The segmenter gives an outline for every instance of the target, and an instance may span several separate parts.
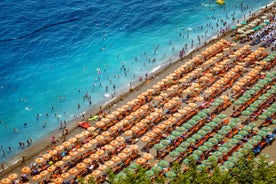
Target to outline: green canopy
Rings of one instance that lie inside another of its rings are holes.
[[[252,113],[253,112],[257,109],[253,107],[248,107],[246,110]]]
[[[262,131],[268,132],[271,132],[273,130],[269,127],[264,127],[263,126]]]
[[[230,139],[229,141],[232,145],[236,145],[239,141],[240,140],[234,139]]]
[[[262,137],[268,136],[266,135],[269,134],[265,131],[258,131],[258,133],[257,134]]]
[[[211,163],[213,162],[211,161],[217,161],[218,159],[219,158],[213,155],[212,155],[208,157],[208,160],[204,160],[202,163],[206,164],[204,165],[209,165],[204,162],[207,161]]]
[[[256,135],[251,138],[258,141],[260,141],[262,140],[262,137],[259,135]]]
[[[202,164],[198,165],[196,168],[198,169],[196,170],[202,171],[206,169],[206,165]]]
[[[189,165],[190,161],[187,157],[186,159],[184,159],[182,163],[186,165]]]
[[[216,101],[214,102],[220,103],[218,104],[222,104],[224,101],[222,99],[218,98],[214,100]]]
[[[243,146],[243,148],[250,149],[254,148],[252,147],[254,146],[249,143],[245,143]]]

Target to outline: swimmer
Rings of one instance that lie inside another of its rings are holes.
[[[13,129],[14,133],[16,133],[20,131],[16,128]]]
[[[24,124],[24,127],[28,126],[27,125],[26,121]]]

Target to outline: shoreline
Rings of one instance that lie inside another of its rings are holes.
[[[95,115],[99,113],[100,103],[104,111],[108,110],[109,106],[111,107],[110,110],[112,111],[123,104],[129,100],[127,99],[132,97],[130,96],[136,96],[142,92],[145,87],[146,89],[154,84],[159,80],[163,78],[162,76],[167,76],[167,73],[171,73],[171,72],[185,61],[191,58],[195,54],[207,46],[220,39],[232,33],[234,31],[228,30],[226,32],[213,37],[208,41],[206,41],[206,44],[201,45],[187,53],[183,59],[179,59],[174,58],[169,62],[164,62],[164,64],[159,65],[157,70],[149,74],[148,80],[139,81],[137,80],[132,83],[132,90],[126,89],[128,88],[123,88],[120,92],[115,98],[102,100],[105,102],[100,102],[94,105],[86,111],[84,115],[89,116],[89,114]],[[25,163],[35,156],[40,154],[41,152],[45,152],[49,149],[54,145],[50,142],[49,136],[54,135],[57,139],[57,143],[61,143],[63,139],[62,132],[57,129],[44,136],[28,147],[21,152],[17,154],[11,159],[10,158],[7,162],[3,162],[4,166],[4,170],[0,170],[1,176],[13,170],[21,165]],[[73,119],[68,122],[67,127],[71,133],[67,135],[67,138],[75,134],[84,130],[84,129],[78,127],[76,123],[83,119],[79,115],[77,118]],[[276,2],[270,4],[261,8],[255,12],[252,13],[253,16],[249,15],[247,21],[259,16],[259,14],[263,13],[275,6]]]

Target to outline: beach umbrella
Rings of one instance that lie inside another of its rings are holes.
[[[41,157],[39,157],[35,159],[35,162],[38,164],[42,164],[45,160]]]
[[[120,136],[116,138],[116,142],[117,141],[120,143],[125,142],[125,139],[122,137]]]
[[[92,144],[88,142],[89,143],[85,143],[83,146],[83,148],[88,149],[92,147],[93,145]]]
[[[157,164],[163,168],[165,168],[169,166],[169,163],[167,161],[163,160],[162,160]]]
[[[240,130],[238,134],[244,136],[248,134],[248,132],[244,130],[241,130],[241,132]]]
[[[250,111],[246,110],[244,110],[244,112],[243,110],[241,114],[244,116],[248,116],[252,113]]]
[[[262,137],[264,137],[268,135],[269,134],[265,131],[261,131],[263,130],[259,131],[258,132],[257,134]]]
[[[233,138],[228,141],[233,145],[236,145],[239,141],[239,140]]]
[[[195,121],[194,122],[198,123],[196,122],[202,119],[200,116],[197,115],[195,116],[191,119]],[[189,121],[189,123],[191,122],[193,121]]]
[[[246,143],[253,145],[255,145],[259,143],[259,141],[255,139],[251,139]]]
[[[228,124],[228,126],[233,127],[237,126],[236,125],[236,123],[232,121],[231,120]]]
[[[241,122],[240,118],[233,118],[230,120],[237,123]]]
[[[175,151],[170,152],[169,155],[174,158],[175,158],[179,156],[179,152]]]
[[[214,102],[210,105],[216,107],[220,105],[220,103],[216,102]]]
[[[201,111],[196,115],[202,118],[206,117],[207,115],[208,114],[202,111]]]
[[[151,170],[147,171],[146,172],[146,176],[150,178],[155,175],[153,171]]]
[[[205,147],[210,148],[215,144],[217,144],[217,139],[214,138],[210,138],[208,141],[208,142],[206,142],[202,145],[205,146]],[[212,142],[212,141],[214,141]],[[213,143],[213,142],[215,142]]]
[[[218,139],[218,140],[223,138],[223,136],[219,134],[216,134],[212,137],[217,139]]]
[[[90,144],[95,145],[99,142],[95,139],[93,139],[89,141]]]
[[[234,157],[239,158],[243,157],[243,154],[239,151],[235,152],[231,155]]]
[[[182,135],[183,134],[177,131],[173,131],[172,134],[173,136],[178,137]]]
[[[64,146],[60,145],[54,148],[58,151],[63,151],[64,150]]]
[[[209,164],[211,165],[213,161],[217,161],[218,159],[219,158],[213,155],[212,155],[208,157],[208,160],[207,160],[202,161],[203,164],[207,165],[210,165],[208,164],[204,162],[208,161],[206,162],[211,163]]]
[[[259,135],[256,135],[251,138],[258,141],[260,141],[262,140],[262,137]]]
[[[213,122],[211,122],[207,124],[208,126],[213,127],[217,126],[217,123]]]
[[[165,138],[168,139],[170,141],[174,140],[176,137],[174,135],[170,135]],[[180,135],[182,135],[181,133]]]
[[[218,151],[217,151],[212,154],[212,155],[217,157],[221,157],[222,156],[222,152]]]
[[[231,26],[230,30],[231,29],[232,30],[236,30],[237,28],[237,26]]]
[[[225,114],[221,114],[217,115],[217,117],[223,119],[227,117]]]
[[[68,155],[64,156],[62,158],[63,161],[67,161],[71,159],[72,157]]]
[[[228,100],[228,97],[224,95],[220,97],[223,98],[221,99],[217,98],[216,100],[215,98],[215,102],[220,103],[218,104],[222,104],[224,101],[225,100],[222,100],[227,98]]]
[[[200,150],[196,150],[192,152],[194,153],[193,154],[197,155],[201,155],[203,152]]]
[[[226,161],[226,163],[225,161],[223,165],[228,168],[232,168],[234,165],[232,162],[228,161]]]
[[[155,173],[158,173],[162,171],[162,167],[158,165],[157,166],[153,166],[151,170]]]
[[[120,159],[125,159],[127,156],[127,154],[123,153],[119,153],[118,156]]]
[[[221,122],[221,118],[216,117],[216,118],[213,119],[212,122],[219,123]]]
[[[270,155],[265,153],[262,153],[261,156],[262,157],[266,159],[269,159],[270,157]]]
[[[218,142],[219,141],[215,138],[211,138],[207,141],[214,144],[217,144]]]
[[[18,174],[17,173],[13,173],[9,175],[8,178],[8,179],[12,180],[12,181],[17,179],[18,178]]]
[[[82,153],[85,151],[87,151],[83,148],[81,147],[77,149],[77,152]]]
[[[203,136],[206,135],[206,131],[202,130],[200,130],[196,133]]]
[[[155,144],[154,147],[155,149],[160,150],[164,148],[165,146],[165,145],[158,143],[160,144]]]
[[[183,148],[188,148],[186,147],[190,146],[190,143],[186,142],[182,142],[179,146]]]
[[[186,141],[189,143],[193,143],[197,141],[193,138],[188,138]]]
[[[143,153],[143,157],[147,160],[149,160],[153,159],[153,155],[149,153]]]
[[[276,120],[275,118],[272,122],[273,126],[274,125],[276,124]]]
[[[229,132],[227,131],[222,129],[218,131],[218,134],[223,135],[225,135]]]
[[[261,114],[267,116],[268,117],[272,115],[273,113],[269,111],[265,111]]]
[[[186,165],[189,165],[190,161],[191,160],[187,158],[185,159],[184,159],[182,163]]]
[[[265,120],[268,118],[266,115],[262,115],[258,116],[258,119]]]
[[[38,174],[38,175],[33,176],[32,179],[34,181],[40,180],[41,179],[41,175]]]
[[[170,143],[170,141],[168,140],[161,140],[160,143],[165,146],[169,145]]]
[[[176,127],[176,131],[181,132],[179,133],[183,133],[186,129],[183,127]]]
[[[231,148],[233,145],[232,143],[228,142],[227,142],[223,144],[223,147]]]
[[[176,150],[177,152],[182,153],[186,151],[186,149],[182,147],[177,147]]]
[[[165,174],[167,178],[172,178],[176,177],[176,174],[172,171],[168,171],[170,172],[166,172]]]
[[[11,179],[7,178],[3,178],[1,181],[1,184],[12,184],[13,183]]]
[[[138,168],[140,166],[136,163],[131,163],[129,167],[129,168],[134,169],[134,170]]]
[[[103,171],[105,171],[108,167],[105,165],[100,165],[98,168],[98,170]]]
[[[70,174],[66,172],[67,173],[62,173],[61,176],[63,179],[69,178],[70,176]]]
[[[110,160],[107,161],[103,164],[106,165],[108,167],[112,167],[114,165],[114,161]]]
[[[224,147],[219,147],[218,150],[223,153],[224,153],[228,152],[228,148],[223,146]]]
[[[208,114],[212,112],[209,108],[205,109],[201,111],[204,112]]]
[[[150,140],[151,139],[147,136],[143,136],[141,139],[142,142],[149,142]]]
[[[124,148],[123,153],[128,154],[129,154],[133,151],[129,148]]]
[[[268,132],[271,132],[273,130],[269,127],[264,127],[263,126],[262,131]]]
[[[232,129],[230,126],[225,125],[225,126],[222,127],[222,130],[229,131]]]
[[[213,128],[207,125],[206,124],[203,128],[202,126],[202,130],[206,131],[207,133],[211,131],[212,129]]]
[[[196,159],[197,161],[199,157],[197,156],[199,155],[194,154],[191,154],[188,158],[196,161]]]
[[[187,123],[185,123],[185,125],[184,123],[182,127],[187,128],[185,129],[189,129],[193,127],[191,124]]]
[[[196,125],[198,122],[198,120],[192,119],[187,122],[188,123],[192,125]]]
[[[48,167],[47,170],[47,171],[52,172],[54,172],[56,170],[56,166],[54,165],[52,165]]]
[[[254,148],[253,147],[253,145],[249,143],[245,143],[243,146],[243,148],[250,149]]]
[[[195,134],[193,134],[192,138],[195,138],[193,139],[198,140],[203,137],[203,136],[197,133]]]
[[[49,153],[50,154],[53,156],[57,154],[59,152],[56,150],[50,150]]]

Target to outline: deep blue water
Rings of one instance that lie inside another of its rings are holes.
[[[241,19],[243,15],[274,1],[272,0],[236,0],[226,1],[226,6],[218,6],[213,0],[165,0],[161,1],[151,0],[134,0],[130,1],[118,0],[107,0],[81,1],[76,0],[60,1],[52,1],[28,0],[14,1],[2,0],[0,4],[0,131],[0,143],[3,147],[0,153],[0,162],[7,160],[20,151],[19,141],[25,142],[29,136],[35,141],[52,131],[61,126],[57,119],[64,121],[72,120],[75,115],[79,115],[90,107],[89,102],[82,99],[86,93],[92,97],[92,105],[111,98],[104,97],[113,93],[113,83],[116,87],[115,92],[119,93],[120,89],[128,86],[130,82],[136,80],[139,76],[151,71],[177,53],[186,44],[190,45],[186,51],[190,50],[193,38],[195,48],[198,44],[197,35],[202,36],[201,43],[217,34],[219,28],[224,25],[218,20],[222,19],[230,25],[234,24],[232,18]],[[9,146],[13,148],[11,152],[7,152]],[[42,127],[45,121],[47,123],[46,128]],[[148,62],[154,58],[157,62]],[[4,149],[7,155],[1,154]],[[205,26],[210,22],[213,26]],[[79,102],[80,109],[76,108]],[[38,113],[39,120],[35,119]],[[97,69],[101,69],[99,75]],[[108,86],[108,92],[104,86]],[[50,110],[53,105],[54,111]],[[219,27],[215,27],[217,22]],[[203,25],[203,29],[198,28]]]

